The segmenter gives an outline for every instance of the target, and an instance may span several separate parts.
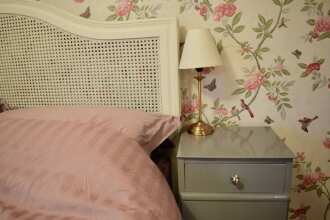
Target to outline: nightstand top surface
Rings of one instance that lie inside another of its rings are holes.
[[[221,158],[225,159],[236,158],[249,158],[262,159],[273,158],[292,159],[294,156],[292,152],[270,127],[236,127],[234,128],[217,128],[212,135],[202,137],[190,135],[186,132],[182,133],[181,135],[179,147],[177,155],[178,158]]]

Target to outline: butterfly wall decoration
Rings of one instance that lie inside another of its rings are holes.
[[[210,92],[214,91],[217,87],[216,86],[216,78],[214,78],[210,83],[204,86],[204,88],[210,91]]]

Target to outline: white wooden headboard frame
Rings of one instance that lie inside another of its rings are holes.
[[[141,20],[125,22],[109,22],[95,21],[72,15],[59,9],[41,2],[20,0],[0,0],[0,98],[6,99],[10,105],[21,107],[60,105],[106,105],[142,109],[146,111],[176,115],[180,114],[178,68],[178,39],[177,22],[175,18]]]

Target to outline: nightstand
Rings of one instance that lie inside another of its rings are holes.
[[[177,156],[179,191],[181,206],[184,220],[287,220],[289,196],[289,190],[291,183],[291,175],[293,154],[285,144],[274,132],[270,127],[241,127],[229,129],[218,129],[211,135],[203,137],[193,136],[184,132],[181,136]]]

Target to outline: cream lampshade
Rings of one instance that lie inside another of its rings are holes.
[[[217,47],[215,41],[213,37],[208,29],[193,29],[188,31],[183,49],[179,67],[181,69],[196,69],[198,75],[194,77],[198,82],[198,121],[195,123],[189,126],[188,131],[191,134],[198,136],[203,136],[207,135],[212,134],[214,130],[212,126],[208,124],[203,121],[201,116],[202,114],[201,110],[202,102],[202,80],[205,78],[202,75],[203,68],[208,67],[213,67],[218,66],[222,64],[220,56],[218,52]]]
[[[218,52],[216,44],[214,39],[208,29],[192,29],[187,32],[187,34],[181,57],[180,64],[180,69],[189,69],[200,68],[220,66],[222,64],[220,56]]]

